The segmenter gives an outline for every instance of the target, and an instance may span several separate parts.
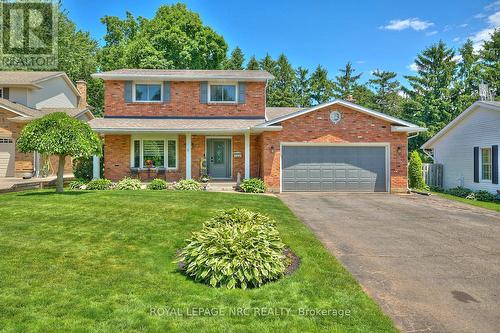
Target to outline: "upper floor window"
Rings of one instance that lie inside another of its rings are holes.
[[[210,95],[209,93],[210,98],[210,102],[236,102],[236,85],[230,84],[232,85],[210,85]]]
[[[135,84],[135,101],[161,101],[162,96],[161,95],[161,84]]]
[[[481,148],[481,179],[484,180],[491,181],[492,179],[492,159],[491,148]]]

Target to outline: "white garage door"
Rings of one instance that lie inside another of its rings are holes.
[[[12,138],[0,138],[0,177],[13,177],[15,174],[15,145]]]
[[[307,146],[282,146],[282,191],[325,192],[387,192],[386,148],[381,146]]]

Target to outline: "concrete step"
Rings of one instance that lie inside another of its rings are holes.
[[[230,192],[235,191],[236,183],[237,182],[216,182],[210,181],[207,185],[206,191],[211,191],[224,192],[226,191]]]

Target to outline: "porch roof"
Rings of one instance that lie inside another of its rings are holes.
[[[142,132],[176,132],[180,133],[197,132],[242,132],[250,130],[254,126],[264,123],[266,119],[230,118],[130,118],[96,118],[89,121],[89,124],[94,131],[101,133],[119,133]]]

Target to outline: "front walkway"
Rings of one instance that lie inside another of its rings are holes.
[[[55,185],[56,176],[49,176],[51,177],[39,178],[34,177],[29,179],[10,177],[0,178],[0,193],[20,191],[22,190],[43,188],[45,186],[51,186]],[[74,178],[73,174],[65,174],[64,177],[65,181]]]
[[[310,227],[327,248],[336,256],[404,332],[496,332],[500,326],[500,213],[494,212],[434,196],[373,194],[338,194],[286,193],[279,196],[306,225]]]

